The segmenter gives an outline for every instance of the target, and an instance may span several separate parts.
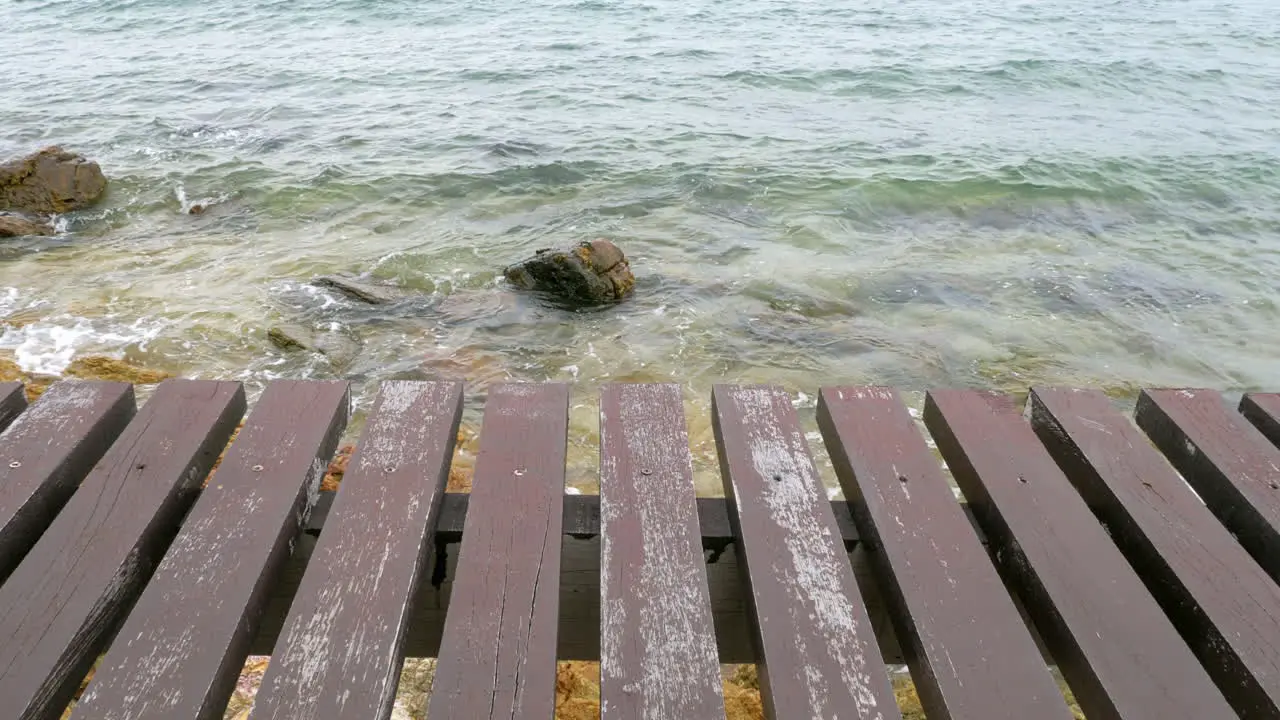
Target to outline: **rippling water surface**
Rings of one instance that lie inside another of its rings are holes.
[[[0,336],[27,369],[56,372],[77,353],[108,352],[183,374],[243,377],[255,387],[274,376],[355,377],[363,397],[371,379],[463,374],[479,385],[498,378],[578,380],[573,442],[584,449],[594,441],[592,386],[607,379],[683,381],[693,415],[706,415],[710,384],[722,380],[784,383],[808,406],[818,384],[971,385],[1015,389],[1034,383],[1095,383],[1123,395],[1137,385],[1203,385],[1230,390],[1280,386],[1280,15],[1269,0],[897,0],[890,1],[660,0],[522,1],[12,0],[1,4],[0,158],[56,142],[100,160],[113,185],[99,209],[62,218],[63,236],[0,246],[0,309],[31,321]],[[508,294],[497,269],[537,248],[598,236],[614,238],[629,254],[640,280],[635,298],[616,308],[576,315]],[[315,274],[349,270],[415,291],[406,303],[363,309],[306,285]],[[266,328],[287,321],[347,334],[360,352],[340,361],[279,351],[266,340]],[[705,421],[693,422],[695,445],[711,438]]]

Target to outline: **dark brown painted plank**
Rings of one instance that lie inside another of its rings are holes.
[[[1240,406],[1240,412],[1251,422],[1275,445],[1280,446],[1280,394],[1251,393],[1243,397]]]
[[[863,537],[867,537],[880,586],[887,592],[897,636],[909,644],[908,663],[924,708],[931,720],[983,720],[1037,718],[1070,720],[1071,715],[1036,646],[984,549],[905,406],[893,390],[884,388],[824,388],[819,396],[818,421],[836,472]]]
[[[34,720],[59,717],[87,670],[150,575],[207,474],[242,415],[246,402],[239,382],[168,380],[163,383],[92,471],[28,555],[0,589],[0,701],[9,717]]]
[[[20,382],[6,382],[0,384],[0,430],[4,430],[27,408],[24,385]]]
[[[1031,395],[1033,428],[1119,545],[1235,709],[1247,718],[1280,718],[1280,590],[1250,557],[1129,420],[1114,409],[1106,396],[1097,391],[1036,388]]]
[[[700,535],[705,549],[722,548],[733,540],[733,533],[729,520],[728,505],[722,497],[697,497],[696,502]],[[599,495],[581,495],[565,495],[564,500],[563,534],[583,538],[600,535]],[[469,502],[469,493],[445,492],[436,527],[436,540],[454,544],[460,540]],[[839,533],[848,551],[852,551],[858,544],[858,533],[848,505],[844,500],[837,500],[830,503],[837,522]],[[320,498],[308,521],[307,532],[316,536],[320,533],[336,493],[331,491],[320,493]]]
[[[1090,720],[1200,720],[1233,717],[1230,707],[1145,587],[1007,396],[990,393],[952,390],[928,393],[924,418],[960,487],[990,539],[1007,582],[1018,590],[1030,615]]]
[[[650,718],[723,719],[725,713],[706,574],[701,549],[688,435],[679,385],[607,385],[601,392],[600,424],[601,432],[601,703],[603,720],[640,720]]]
[[[1208,390],[1145,390],[1140,395],[1135,416],[1138,424],[1169,459],[1214,513],[1273,579],[1280,583],[1280,451],[1238,413],[1226,405],[1219,392]]]
[[[358,442],[325,529],[316,546],[265,674],[252,716],[253,720],[282,720],[286,718],[384,720],[389,716],[403,658],[402,645],[411,602],[418,585],[432,528],[439,507],[461,415],[462,391],[461,383],[384,381],[364,432]]]
[[[522,385],[502,384],[488,390],[471,495],[442,643],[428,710],[430,718],[549,719],[555,712],[556,648],[569,390],[565,384]]]
[[[71,716],[76,720],[165,720],[178,717],[205,720],[221,718],[242,666],[268,590],[288,554],[346,424],[349,402],[347,382],[272,381],[266,388],[216,474],[200,496]]]
[[[713,390],[713,419],[726,497],[730,502],[740,566],[745,567],[756,630],[763,705],[768,719],[784,720],[795,718],[875,718],[889,720],[900,716],[866,608],[839,538],[833,515],[788,394],[778,388],[721,386]]]
[[[39,538],[90,470],[132,418],[136,408],[131,384],[65,381],[51,386],[35,404],[0,436],[0,584],[4,581]]]

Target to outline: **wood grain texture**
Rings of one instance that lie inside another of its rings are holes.
[[[892,389],[869,388],[824,388],[819,395],[818,421],[836,472],[862,536],[867,538],[881,588],[887,591],[897,636],[909,644],[908,662],[925,711],[931,720],[1070,719],[1071,715],[1038,650],[988,556],[905,406]]]
[[[1130,421],[1113,408],[1107,397],[1098,391],[1038,388],[1031,394],[1032,424],[1038,435],[1117,542],[1237,712],[1248,718],[1280,718],[1280,589],[1250,557]]]
[[[1280,582],[1280,450],[1239,414],[1226,405],[1219,392],[1208,390],[1147,390],[1140,393],[1135,417],[1138,424],[1169,459],[1219,519],[1275,581]]]
[[[1089,720],[1195,720],[1230,718],[1235,714],[1145,587],[1007,396],[982,391],[932,391],[926,397],[925,420],[957,482],[997,551],[998,564],[1008,584],[1015,587]]]
[[[238,382],[167,380],[159,388],[92,471],[31,551],[0,589],[0,702],[10,717],[28,720],[58,718],[88,669],[150,575],[207,474],[245,410],[244,394]]]
[[[20,382],[5,382],[0,384],[0,430],[7,428],[27,407],[24,384]]]
[[[565,495],[557,657],[562,660],[600,660],[600,556],[598,495]],[[732,530],[719,530],[729,526],[724,498],[698,498],[700,527],[713,535],[703,537],[713,620],[721,663],[755,663],[756,657],[750,639],[741,583],[734,552],[723,552],[732,539]],[[468,493],[446,493],[441,508],[429,561],[433,578],[438,571],[440,584],[421,583],[405,640],[405,657],[438,657],[443,627],[450,603],[449,597],[468,498]],[[295,550],[276,582],[249,654],[264,655],[271,653],[322,525],[318,510],[336,494],[322,491],[321,500]],[[903,663],[887,614],[870,593],[864,595],[886,662]],[[849,505],[842,500],[832,504],[848,549],[857,545]],[[853,556],[855,573],[864,592],[871,580],[864,554],[859,549]]]
[[[735,539],[729,517],[728,503],[721,497],[697,497],[695,502],[697,511],[699,530],[704,549],[721,549]],[[562,530],[564,534],[584,539],[600,535],[600,496],[591,494],[565,495]],[[460,540],[470,498],[466,492],[446,492],[442,502],[435,530],[437,540],[449,544],[455,544]],[[842,539],[848,551],[852,551],[858,545],[859,535],[848,504],[841,499],[830,503]],[[317,536],[324,524],[336,493],[331,491],[320,492],[319,499],[307,524],[307,532]]]
[[[316,546],[265,675],[251,716],[253,720],[316,719],[384,720],[389,716],[403,658],[402,647],[411,601],[418,586],[431,531],[439,506],[461,416],[462,390],[461,383],[384,381],[345,475],[326,528]]]
[[[828,501],[788,395],[779,388],[716,386],[713,392],[713,419],[726,497],[730,500],[740,565],[745,566],[756,629],[762,697],[767,718],[781,720],[796,718],[855,718],[887,720],[900,717],[868,614],[840,540]]]
[[[1275,445],[1280,446],[1280,394],[1250,393],[1243,397],[1239,408],[1241,413],[1251,422]]]
[[[700,542],[691,457],[680,388],[676,385],[609,385],[602,389],[600,414],[601,520],[601,717],[605,720],[644,720],[661,718],[722,719],[725,713],[706,576]]]
[[[132,418],[136,410],[132,386],[122,383],[64,381],[52,385],[32,407],[0,435],[0,584],[7,577],[36,542],[90,470]]]
[[[427,715],[437,718],[544,720],[555,713],[556,652],[569,387],[563,384],[493,386],[488,392],[471,495],[452,593],[452,608],[445,621],[442,643]]]
[[[348,382],[274,381],[268,385],[213,478],[201,494],[74,711],[74,720],[164,720],[181,717],[202,720],[221,718],[245,658],[269,587],[290,550],[346,424],[349,405]]]

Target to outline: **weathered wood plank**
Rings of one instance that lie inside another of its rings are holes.
[[[850,717],[892,719],[900,716],[853,571],[839,540],[835,521],[787,392],[771,387],[721,386],[713,390],[713,419],[726,497],[730,503],[740,565],[745,566],[756,630],[762,697],[767,717],[777,719]]]
[[[245,405],[241,384],[233,382],[166,380],[96,466],[0,590],[0,701],[9,717],[36,720],[59,717],[92,662],[149,577],[208,472],[243,413]]]
[[[704,549],[722,549],[734,540],[727,501],[719,497],[696,497],[699,530]],[[562,530],[564,534],[585,539],[600,534],[599,495],[565,495]],[[469,493],[448,492],[444,494],[435,530],[437,542],[455,543],[460,540],[469,502]],[[859,537],[849,506],[844,500],[835,500],[830,503],[843,542],[850,553],[857,546]],[[330,491],[322,492],[307,524],[307,533],[319,535],[336,494]]]
[[[904,405],[893,390],[884,388],[824,388],[819,395],[818,421],[838,477],[863,537],[867,538],[880,587],[887,592],[897,636],[909,644],[908,662],[926,714],[931,718],[983,720],[1036,718],[1069,720],[1071,716],[1037,648],[981,543]]]
[[[599,661],[600,621],[600,559],[598,495],[566,495],[564,518],[557,659]],[[428,560],[432,582],[421,583],[405,640],[405,657],[438,657],[444,621],[446,617],[467,497],[467,493],[446,493]],[[721,663],[755,663],[756,657],[750,639],[742,584],[733,552],[724,552],[733,536],[704,538],[712,612]],[[320,529],[309,524],[273,589],[250,654],[263,655],[271,653]],[[864,595],[886,663],[903,663],[887,614],[870,593]],[[861,588],[865,590],[872,574],[860,549],[850,557]],[[698,498],[700,508],[712,508],[712,514],[728,522],[723,498]],[[848,534],[854,533],[848,504],[841,500],[832,508],[844,516]],[[334,492],[321,492],[321,502],[334,496]],[[708,513],[700,513],[705,529]],[[855,544],[847,535],[846,546]]]
[[[402,646],[412,598],[419,582],[432,527],[437,514],[461,416],[462,392],[461,383],[385,381],[351,460],[326,527],[317,544],[264,677],[252,716],[254,720],[294,718],[384,720],[390,713],[402,660]]]
[[[63,381],[51,386],[35,404],[0,436],[0,584],[4,581],[36,542],[90,470],[132,418],[136,409],[132,387],[124,383],[108,383]]]
[[[1219,392],[1208,390],[1147,390],[1140,393],[1135,417],[1138,424],[1169,459],[1214,513],[1273,579],[1280,583],[1280,451],[1238,413],[1228,407]]]
[[[248,650],[268,590],[290,550],[346,424],[349,398],[347,382],[275,381],[268,385],[212,480],[202,492],[170,548],[122,628],[72,717],[77,720],[165,720],[178,717],[204,720],[221,719]]]
[[[1248,718],[1280,718],[1280,589],[1266,575],[1142,435],[1137,428],[1113,408],[1108,398],[1098,391],[1036,388],[1031,395],[1032,426],[1131,562],[1237,712]]]
[[[1251,422],[1275,445],[1280,446],[1280,394],[1251,393],[1243,397],[1239,408],[1241,413]]]
[[[925,420],[953,474],[997,552],[998,564],[1007,581],[1022,595],[1025,605],[1089,720],[1125,719],[1190,720],[1233,717],[1230,707],[1107,534],[1006,395],[970,391],[932,391],[926,397]]]
[[[492,387],[487,397],[469,507],[452,592],[452,610],[446,617],[441,649],[427,715],[440,718],[549,719],[555,712],[556,652],[569,387],[563,384],[522,385],[505,384]]]
[[[601,717],[605,720],[640,720],[649,718],[722,719],[725,713],[695,501],[692,462],[680,388],[676,385],[608,385],[601,390],[600,438],[602,554],[601,565]]]
[[[24,387],[21,382],[5,382],[0,384],[0,430],[6,429],[27,407]]]

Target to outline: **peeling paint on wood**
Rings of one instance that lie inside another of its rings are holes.
[[[713,418],[725,491],[737,529],[740,563],[746,567],[757,625],[762,696],[768,718],[802,718],[888,720],[900,717],[868,614],[840,540],[831,509],[788,395],[779,388],[718,386],[713,391]]]
[[[1036,388],[1031,394],[1032,422],[1036,432],[1110,532],[1238,713],[1245,718],[1280,718],[1280,587],[1276,586],[1137,429],[1099,392]]]
[[[600,424],[601,430],[601,715],[604,720],[722,719],[725,713],[696,508],[689,443],[679,385],[606,385],[601,394]]]
[[[428,711],[428,717],[544,720],[553,716],[555,708],[555,671],[569,390],[565,384],[496,385],[488,392],[470,501],[442,641]]]
[[[1234,717],[1231,708],[1108,535],[1034,434],[1022,413],[1006,395],[971,391],[931,391],[926,397],[925,422],[997,553],[998,564],[1008,584],[1016,589],[1088,718],[1092,720],[1118,718],[1129,720],[1198,720]]]
[[[264,679],[251,717],[255,720],[314,719],[384,720],[389,716],[402,659],[404,633],[440,502],[461,414],[462,392],[461,383],[385,381],[351,461],[326,526],[305,573]]]
[[[347,382],[270,382],[221,465],[213,482],[204,490],[76,708],[72,720],[165,720],[178,717],[205,720],[220,719],[256,630],[259,611],[301,525],[308,497],[315,491],[346,424],[350,400]]]
[[[122,383],[78,382],[67,381],[53,384],[38,401],[0,436],[0,583],[4,580],[36,542],[96,462],[100,459],[133,416],[136,409],[132,387]]]
[[[199,489],[199,480],[208,472],[243,413],[245,405],[241,384],[232,382],[166,380],[87,477],[59,515],[0,590],[0,698],[9,717],[36,720],[59,717],[78,684],[161,557],[174,530]]]
[[[1135,417],[1138,424],[1181,473],[1213,512],[1276,582],[1280,582],[1280,450],[1239,414],[1226,405],[1220,393],[1210,390],[1145,390],[1140,394]]]
[[[898,638],[912,646],[907,656],[923,707],[929,717],[956,720],[1022,720],[1026,718],[1070,720],[1071,715],[1036,646],[971,525],[897,393],[887,388],[824,388],[819,395],[818,421],[837,474],[861,532],[876,549],[871,555],[880,587],[887,593]]]

